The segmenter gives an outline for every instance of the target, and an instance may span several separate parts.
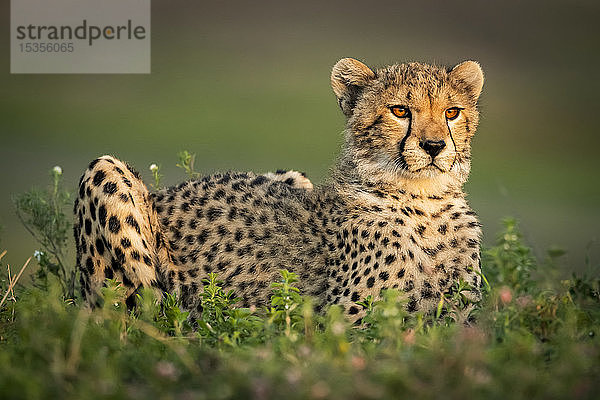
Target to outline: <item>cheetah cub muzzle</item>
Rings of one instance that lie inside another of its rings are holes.
[[[382,289],[397,288],[406,293],[408,312],[433,310],[442,295],[461,279],[472,285],[471,300],[480,298],[480,224],[461,191],[470,171],[470,142],[478,123],[477,101],[483,86],[483,72],[477,63],[468,60],[450,69],[411,62],[373,70],[355,59],[344,58],[334,66],[330,80],[339,105],[347,119],[343,148],[329,180],[315,187],[304,175],[293,170],[262,174],[229,172],[209,176],[150,193],[137,173],[125,163],[107,155],[92,161],[79,183],[79,195],[75,203],[75,235],[82,290],[88,302],[94,303],[106,278],[117,278],[127,288],[128,304],[132,307],[137,289],[149,286],[159,292],[178,293],[183,306],[195,317],[201,312],[200,294],[203,278],[213,271],[243,300],[245,306],[266,306],[270,293],[269,284],[278,278],[278,271],[284,267],[300,275],[302,292],[317,298],[319,305],[340,304],[351,319],[358,320],[364,312],[354,303],[372,294],[377,299]]]

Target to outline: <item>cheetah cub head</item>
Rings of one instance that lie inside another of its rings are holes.
[[[482,90],[484,78],[480,67],[475,61],[466,61],[450,69],[417,63],[393,65],[378,69],[372,69],[352,58],[341,59],[332,69],[331,84],[339,104],[347,119],[347,126],[342,164],[353,171],[354,179],[380,186],[430,188],[435,192],[447,190],[451,186],[461,186],[467,179],[470,168],[470,142],[478,123],[477,101]]]

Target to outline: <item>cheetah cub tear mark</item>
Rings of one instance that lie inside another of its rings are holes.
[[[355,303],[371,294],[377,299],[383,289],[396,288],[406,293],[408,311],[432,311],[443,294],[453,290],[453,284],[461,279],[472,285],[471,300],[480,298],[480,224],[461,191],[470,171],[470,143],[478,124],[477,102],[483,86],[483,74],[478,64],[470,60],[451,68],[414,63],[393,65],[373,70],[355,59],[345,58],[332,67],[331,84],[341,110],[347,118],[343,148],[329,180],[315,187],[301,172],[283,170],[264,174],[232,172],[212,175],[150,193],[135,170],[112,156],[104,156],[92,162],[82,177],[74,209],[75,219],[74,230],[82,288],[87,301],[93,304],[106,278],[119,279],[127,289],[128,305],[133,305],[137,289],[150,286],[160,293],[178,293],[184,307],[194,318],[202,311],[199,301],[203,278],[214,271],[247,305],[267,305],[271,282],[278,279],[278,270],[284,267],[300,275],[300,290],[318,299],[318,305],[341,304],[350,320],[359,320],[365,312]]]

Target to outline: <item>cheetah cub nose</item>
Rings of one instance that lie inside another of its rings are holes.
[[[443,140],[436,141],[426,140],[427,141],[420,142],[420,147],[424,149],[432,158],[432,159],[436,157],[443,149],[446,145],[445,141]]]

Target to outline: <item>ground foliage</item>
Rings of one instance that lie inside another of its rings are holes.
[[[84,306],[73,288],[74,265],[65,258],[67,217],[63,207],[70,195],[60,188],[60,175],[55,167],[52,186],[46,191],[34,190],[14,198],[22,220],[39,241],[33,283],[22,281],[11,290],[16,276],[2,264],[0,282],[0,362],[0,397],[13,399],[67,398],[297,399],[470,398],[594,398],[600,387],[600,277],[587,259],[587,274],[566,278],[560,274],[560,251],[550,251],[545,259],[538,260],[524,243],[514,220],[507,219],[495,245],[482,251],[482,266],[485,276],[483,301],[469,305],[465,293],[471,288],[458,281],[452,294],[441,298],[437,310],[429,314],[408,314],[404,308],[406,300],[401,291],[387,290],[380,301],[366,298],[357,303],[368,312],[358,327],[346,322],[339,307],[332,306],[316,314],[313,300],[299,292],[296,286],[298,277],[282,267],[280,280],[272,283],[271,305],[262,309],[244,308],[232,292],[225,292],[217,275],[211,274],[204,282],[202,319],[190,321],[187,313],[180,309],[176,295],[166,295],[159,301],[150,289],[139,296],[137,309],[131,312],[125,306],[123,289],[117,281],[106,281],[102,305],[92,310]],[[467,319],[461,311],[466,307],[472,310]],[[190,157],[182,157],[182,165],[189,165]]]

